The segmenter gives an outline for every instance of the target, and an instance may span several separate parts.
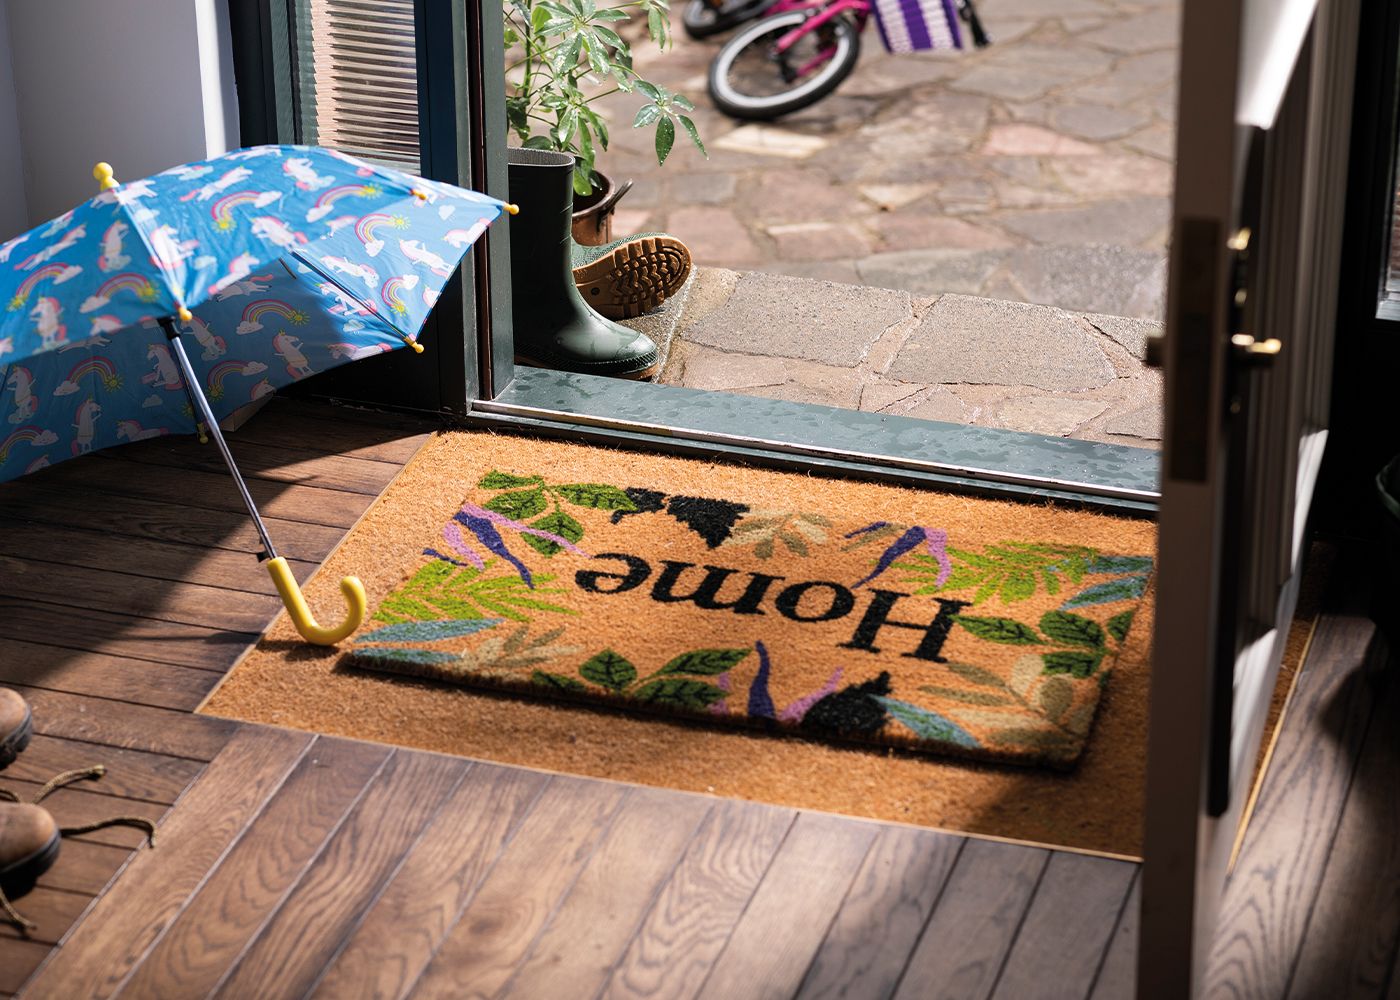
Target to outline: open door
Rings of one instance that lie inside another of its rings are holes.
[[[1183,21],[1179,135],[1167,325],[1162,354],[1166,370],[1167,414],[1160,514],[1160,567],[1151,700],[1139,978],[1141,997],[1185,997],[1197,990],[1210,949],[1220,898],[1296,599],[1305,549],[1304,529],[1327,434],[1359,0],[1185,0]]]

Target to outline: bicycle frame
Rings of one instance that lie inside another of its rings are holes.
[[[803,37],[832,20],[848,13],[852,15],[857,32],[863,32],[872,10],[870,0],[780,0],[768,11],[769,15],[794,10],[810,9],[818,12],[808,17],[802,24],[783,35],[774,46],[774,53],[780,63],[789,49]],[[798,79],[810,73],[830,59],[836,49],[827,47],[794,72],[791,79]]]

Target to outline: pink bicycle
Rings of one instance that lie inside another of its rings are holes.
[[[875,10],[873,0],[775,0],[764,17],[739,29],[722,47],[709,67],[708,92],[717,108],[736,119],[769,120],[809,106],[831,93],[853,70],[859,57],[860,37]],[[990,41],[970,0],[957,0],[958,16],[966,22],[975,45],[982,48]]]

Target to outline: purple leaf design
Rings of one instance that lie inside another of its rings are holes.
[[[880,557],[874,570],[867,576],[853,586],[857,588],[871,581],[888,569],[897,559],[917,546],[925,537],[926,529],[922,527],[911,527],[890,545]]]
[[[443,530],[443,536],[453,550],[464,557],[478,570],[484,569],[484,562],[479,555],[470,547],[462,536],[460,529],[454,521],[447,524]]]
[[[837,668],[824,685],[817,691],[796,700],[784,708],[778,717],[781,722],[800,723],[810,708],[824,698],[836,691],[840,682],[843,672],[843,668]]]
[[[887,526],[889,522],[881,521],[877,521],[867,526],[851,531],[844,536],[847,540],[860,535],[874,531]]]
[[[952,570],[952,564],[946,552],[947,534],[945,529],[926,528],[926,547],[929,555],[938,562],[940,569],[935,581],[935,587],[940,588],[945,584]]]
[[[441,552],[433,548],[425,548],[422,554],[447,562],[459,567],[468,568],[469,564],[451,556]],[[478,561],[475,568],[484,568],[484,564],[479,562],[479,557],[476,557]]]
[[[754,644],[759,657],[759,669],[750,687],[748,705],[748,714],[750,718],[758,718],[775,719],[776,712],[768,689],[768,682],[770,671],[770,659],[764,643],[760,640]]]
[[[497,524],[524,533],[547,539],[556,543],[569,552],[587,557],[588,554],[567,539],[557,534],[535,528],[472,504],[464,504],[461,513],[472,517],[481,518],[493,524]],[[460,516],[456,519],[461,520]]]
[[[732,683],[729,671],[715,677],[715,684],[725,693],[725,697],[720,699],[709,707],[710,713],[716,715],[725,715],[729,714],[727,699],[728,694],[732,692]]]
[[[515,556],[510,552],[490,519],[472,514],[469,509],[481,510],[468,505],[453,518],[467,527],[487,550],[511,563],[516,569],[521,579],[532,590],[533,582],[529,569]]]

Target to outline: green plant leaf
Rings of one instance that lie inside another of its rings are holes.
[[[587,691],[587,686],[573,678],[540,670],[534,670],[530,678],[531,682],[539,686],[572,693],[582,693]]]
[[[1107,631],[1120,643],[1124,641],[1129,631],[1135,612],[1134,610],[1128,610],[1113,616],[1105,624]]]
[[[751,652],[747,647],[734,649],[700,649],[680,654],[668,662],[658,673],[664,675],[684,674],[712,676],[722,674],[731,669]]]
[[[673,121],[669,117],[661,119],[657,124],[655,138],[655,149],[659,166],[664,163],[674,144],[675,136],[675,126]]]
[[[663,111],[655,104],[646,104],[639,108],[633,123],[633,128],[641,128],[651,124],[661,117]]]
[[[1042,632],[1056,642],[1098,649],[1104,646],[1106,642],[1103,628],[1091,619],[1061,611],[1052,610],[1043,615],[1039,623]]]
[[[483,477],[477,484],[477,488],[493,490],[509,489],[544,483],[543,478],[538,476],[524,477],[493,470]]]
[[[890,717],[912,731],[921,739],[971,748],[979,746],[977,740],[962,727],[938,714],[923,708],[890,697],[871,695],[873,699],[885,708]]]
[[[1074,690],[1073,683],[1060,674],[1048,679],[1041,687],[1037,698],[1041,709],[1050,721],[1057,722],[1073,702]]]
[[[638,701],[697,711],[701,711],[725,697],[725,692],[716,686],[687,678],[667,677],[652,681],[644,685],[634,693]]]
[[[953,673],[976,684],[1004,689],[1005,685],[998,675],[987,669],[971,664],[956,662],[950,662],[946,666]]]
[[[645,95],[653,101],[658,103],[662,102],[663,96],[662,91],[653,84],[639,79],[636,83],[636,89]]]
[[[495,496],[484,505],[486,509],[515,520],[524,520],[534,517],[547,509],[548,503],[542,490],[538,488],[529,490],[519,490],[502,493]]]
[[[588,681],[613,691],[619,692],[623,690],[637,678],[637,671],[631,662],[611,650],[603,650],[592,657],[580,666],[578,673]]]
[[[608,510],[635,511],[636,506],[623,490],[604,484],[585,483],[583,484],[567,484],[554,487],[554,492],[573,504],[586,508]]]
[[[530,523],[531,527],[558,535],[572,542],[578,542],[584,535],[584,526],[570,515],[562,510],[557,510],[541,517]],[[551,557],[563,550],[562,546],[553,540],[533,535],[522,533],[520,537],[527,544],[543,555]]]
[[[1040,636],[1029,626],[1011,619],[998,617],[979,617],[959,615],[952,620],[976,636],[986,640],[1005,644],[1020,645],[1038,644],[1042,641]]]
[[[1068,673],[1077,678],[1086,678],[1092,675],[1099,665],[1104,655],[1103,651],[1060,650],[1042,654],[1045,674],[1061,674]]]

